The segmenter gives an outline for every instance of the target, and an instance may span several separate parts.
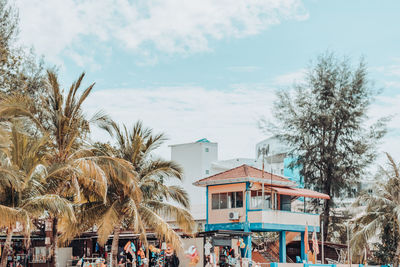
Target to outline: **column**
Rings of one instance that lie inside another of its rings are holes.
[[[301,254],[300,254],[302,262],[303,261],[308,259],[306,259],[305,246],[305,233],[303,232],[301,232]]]
[[[244,225],[244,232],[250,232],[250,223],[248,219],[248,210],[250,206],[250,183],[248,182],[246,182],[246,192],[245,190],[246,196],[246,202],[245,209],[246,215]],[[252,252],[251,235],[244,237],[244,242],[246,245],[245,250],[244,257],[250,259],[251,261]]]
[[[279,238],[279,254],[280,262],[282,263],[286,263],[286,231],[280,231]]]
[[[244,257],[250,259],[251,261],[252,255],[252,250],[251,235],[247,236],[244,237],[244,242],[246,245],[245,249],[245,253]]]

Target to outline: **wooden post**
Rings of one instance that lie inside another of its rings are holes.
[[[324,233],[323,235],[324,231],[324,223],[322,220],[321,225],[321,244],[322,242],[321,251],[321,263],[324,264]]]
[[[265,194],[264,190],[265,192],[264,187],[264,181],[262,184],[262,208],[264,211],[265,207],[265,203],[264,205],[265,201]]]

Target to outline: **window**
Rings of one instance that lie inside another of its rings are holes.
[[[235,208],[242,208],[243,206],[243,192],[235,192],[236,194],[235,204]]]
[[[228,194],[226,193],[220,193],[219,200],[219,208],[222,209],[226,209],[228,206]]]
[[[243,206],[243,192],[229,192],[228,195],[228,201],[229,205],[228,208],[242,208]]]
[[[238,192],[220,193],[212,194],[212,209],[217,209],[238,208],[243,208],[243,192],[240,191]]]
[[[219,209],[219,194],[212,194],[212,209]]]
[[[209,152],[209,148],[205,148],[205,152]]]
[[[266,208],[270,209],[271,207],[271,196],[270,194],[266,194],[265,192],[264,199],[264,208]]]
[[[263,208],[262,207],[262,191],[260,190],[256,191],[251,191],[251,207],[257,209]]]
[[[205,173],[208,174],[209,174],[209,170],[206,170]]]
[[[286,211],[291,211],[291,196],[285,195],[280,195],[280,207],[281,205],[280,209]]]
[[[271,197],[270,192],[264,192],[264,196],[263,198],[262,191],[263,190],[255,190],[251,191],[251,208],[256,209],[269,208],[267,209],[271,208]],[[264,207],[263,205],[264,203]]]

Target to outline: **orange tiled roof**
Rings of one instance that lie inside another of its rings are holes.
[[[201,179],[193,184],[200,186],[208,184],[218,184],[219,181],[221,184],[228,183],[228,179],[231,183],[233,179],[238,182],[242,180],[247,179],[248,181],[257,180],[257,182],[263,182],[266,184],[271,184],[271,179],[273,185],[278,185],[295,186],[294,182],[293,182],[288,179],[265,171],[263,176],[263,171],[254,167],[245,164],[238,167]]]

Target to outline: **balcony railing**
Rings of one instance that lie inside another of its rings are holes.
[[[275,227],[280,227],[284,230],[283,228],[288,227],[288,229],[302,231],[307,224],[309,226],[309,230],[313,230],[315,226],[319,229],[320,222],[319,219],[319,215],[315,214],[294,212],[278,210],[248,210],[248,219],[251,224],[262,224],[261,227]]]

